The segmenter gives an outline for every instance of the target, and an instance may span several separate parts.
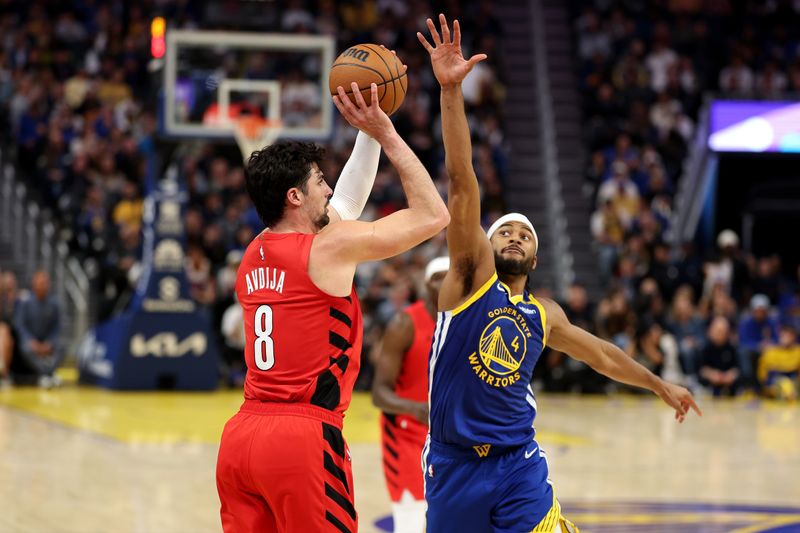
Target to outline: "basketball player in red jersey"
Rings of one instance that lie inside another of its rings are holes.
[[[353,279],[357,263],[382,259],[401,253],[439,233],[449,222],[448,212],[423,165],[397,133],[378,103],[377,86],[372,84],[370,106],[353,83],[357,104],[352,104],[340,86],[333,102],[348,122],[379,143],[399,175],[409,206],[372,223],[343,219],[339,206],[344,205],[338,195],[342,183],[333,195],[318,167],[324,152],[312,143],[281,142],[252,153],[246,167],[247,191],[267,229],[255,238],[243,255],[235,288],[244,315],[247,372],[242,409],[224,426],[216,471],[223,529],[227,532],[357,532],[350,455],[341,433],[343,414],[348,407],[359,367],[362,342],[362,318]]]
[[[425,508],[423,478],[420,459],[428,430],[428,357],[433,337],[439,289],[449,266],[449,257],[439,257],[430,261],[425,270],[426,300],[420,300],[397,313],[388,325],[384,334],[372,389],[373,403],[382,410],[381,423],[384,474],[392,503],[394,533],[422,533],[425,527]]]

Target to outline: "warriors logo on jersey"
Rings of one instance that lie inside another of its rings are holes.
[[[521,312],[512,307],[503,307],[488,312],[487,317],[490,321],[481,334],[477,351],[469,355],[469,362],[476,375],[487,384],[497,387],[507,387],[520,379],[519,369],[526,355],[528,340],[532,335],[529,327]]]

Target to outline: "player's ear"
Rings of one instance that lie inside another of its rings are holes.
[[[299,206],[302,205],[303,200],[304,196],[299,187],[293,187],[288,190],[286,195],[286,199],[289,205]]]
[[[535,255],[533,258],[531,266],[531,271],[535,270],[538,264],[538,256]]]

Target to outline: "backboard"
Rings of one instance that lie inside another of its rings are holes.
[[[289,34],[186,30],[168,30],[166,37],[162,115],[163,133],[176,138],[234,139],[233,120],[241,114],[254,114],[270,120],[280,120],[283,126],[281,137],[305,140],[325,140],[331,135],[333,107],[328,90],[328,70],[334,60],[335,44],[331,37]]]

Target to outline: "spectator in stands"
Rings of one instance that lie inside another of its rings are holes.
[[[797,342],[797,332],[791,325],[782,325],[780,329],[779,340],[777,345],[766,347],[759,361],[757,375],[761,389],[767,396],[793,400],[797,398],[799,380],[800,376],[800,346]]]
[[[635,341],[633,353],[633,358],[652,372],[657,375],[661,375],[665,359],[665,355],[661,345],[661,339],[663,331],[656,321],[649,320],[645,320],[640,322]]]
[[[762,294],[754,294],[750,301],[750,313],[741,320],[739,327],[739,340],[740,364],[744,378],[748,385],[754,384],[754,369],[758,368],[758,361],[762,353],[767,347],[778,343],[778,321],[770,315],[770,302],[768,297]]]
[[[738,365],[736,349],[730,341],[730,325],[725,317],[715,317],[708,329],[707,339],[702,352],[699,373],[702,384],[711,388],[713,395],[717,397],[726,394],[732,396],[736,394],[741,382],[741,371]]]
[[[230,298],[234,292],[234,289],[237,273],[243,254],[240,250],[232,250],[226,255],[225,264],[217,273],[217,281],[216,286],[218,293],[218,298],[224,300]]]
[[[579,35],[579,54],[582,59],[589,60],[599,56],[605,58],[609,56],[611,51],[611,40],[607,31],[603,28],[598,15],[589,7],[576,23],[577,34]]]
[[[780,276],[780,259],[776,257],[764,257],[757,260],[756,268],[751,280],[750,285],[754,293],[758,293],[763,294],[769,298],[770,302],[779,302],[781,281]]]
[[[664,300],[657,283],[652,277],[644,277],[638,287],[637,295],[634,301],[634,311],[639,321],[650,321],[662,324],[665,320],[665,316],[667,311]]]
[[[0,321],[13,325],[15,308],[19,298],[16,276],[10,271],[0,272]]]
[[[603,205],[607,200],[611,202],[617,214],[625,226],[629,227],[639,210],[640,195],[636,184],[630,179],[628,166],[625,162],[619,161],[615,161],[612,165],[612,178],[601,185],[598,194],[598,201],[599,205]]]
[[[651,81],[650,85],[653,91],[659,93],[667,87],[669,69],[679,60],[677,54],[669,46],[669,29],[667,25],[663,23],[658,23],[654,31],[653,44],[652,50],[646,59],[646,65],[649,72]]]
[[[234,293],[233,302],[225,311],[222,317],[221,328],[223,339],[223,349],[222,358],[227,367],[227,380],[229,386],[239,388],[244,384],[246,370],[244,359],[245,335],[244,335],[242,307],[237,300]]]
[[[704,263],[697,253],[693,242],[684,242],[681,246],[680,251],[676,260],[676,265],[678,272],[678,284],[690,287],[692,291],[692,300],[695,301],[696,295],[702,294],[704,279]]]
[[[190,290],[191,297],[199,304],[205,306],[209,306],[213,304],[215,297],[215,282],[212,272],[212,265],[201,246],[197,245],[190,245],[188,248],[185,263],[185,270]]]
[[[625,225],[615,209],[611,199],[605,201],[599,209],[591,217],[591,231],[597,243],[600,266],[599,274],[602,285],[607,285],[611,277],[613,269],[616,263],[619,251],[623,243],[625,232]]]
[[[746,96],[751,94],[755,84],[755,80],[752,69],[746,65],[740,54],[734,54],[729,63],[720,73],[719,80],[719,87],[725,93],[742,96]]]
[[[112,219],[117,226],[126,226],[137,229],[141,228],[143,209],[143,200],[139,192],[137,183],[130,181],[125,181],[122,186],[121,197],[114,208],[112,214]]]
[[[621,290],[626,301],[631,302],[635,300],[641,280],[641,274],[638,259],[632,250],[629,247],[619,259],[616,270],[616,278],[614,284]],[[627,243],[639,242],[631,238]]]
[[[18,299],[16,278],[12,272],[0,272],[0,389],[10,384],[9,376],[15,348],[13,324],[14,320],[14,314]]]
[[[778,63],[774,60],[767,62],[763,69],[759,73],[756,77],[755,85],[757,94],[764,97],[777,97],[782,95],[788,87],[788,80],[785,74],[780,71]]]
[[[743,304],[749,296],[746,291],[750,284],[750,277],[748,267],[742,258],[742,254],[739,248],[739,236],[729,228],[720,232],[717,239],[717,245],[719,249],[719,257],[714,261],[706,263],[705,272],[704,293],[709,295],[717,284],[722,286],[726,293],[730,294],[738,304]]]
[[[669,302],[672,298],[677,287],[678,277],[678,270],[674,265],[670,259],[670,249],[666,243],[659,241],[653,246],[653,255],[649,267],[647,276],[653,278],[657,284],[660,294]]]
[[[33,274],[30,297],[19,302],[15,311],[15,327],[19,340],[20,362],[25,371],[19,373],[32,373],[41,387],[48,388],[58,385],[59,379],[53,374],[62,362],[65,352],[60,340],[61,328],[61,307],[55,296],[50,291],[50,277],[45,271],[40,270]]]
[[[692,301],[691,292],[687,285],[678,290],[673,300],[671,312],[667,324],[667,328],[674,336],[678,345],[680,361],[683,371],[691,380],[697,377],[700,355],[705,335],[703,322]]]
[[[783,289],[778,304],[782,323],[791,325],[796,331],[800,331],[800,265],[797,266],[797,279],[787,283]]]
[[[597,332],[603,338],[608,339],[627,353],[633,354],[636,326],[636,318],[631,310],[624,291],[618,289],[612,291],[607,298],[603,299],[598,306],[597,317]]]

